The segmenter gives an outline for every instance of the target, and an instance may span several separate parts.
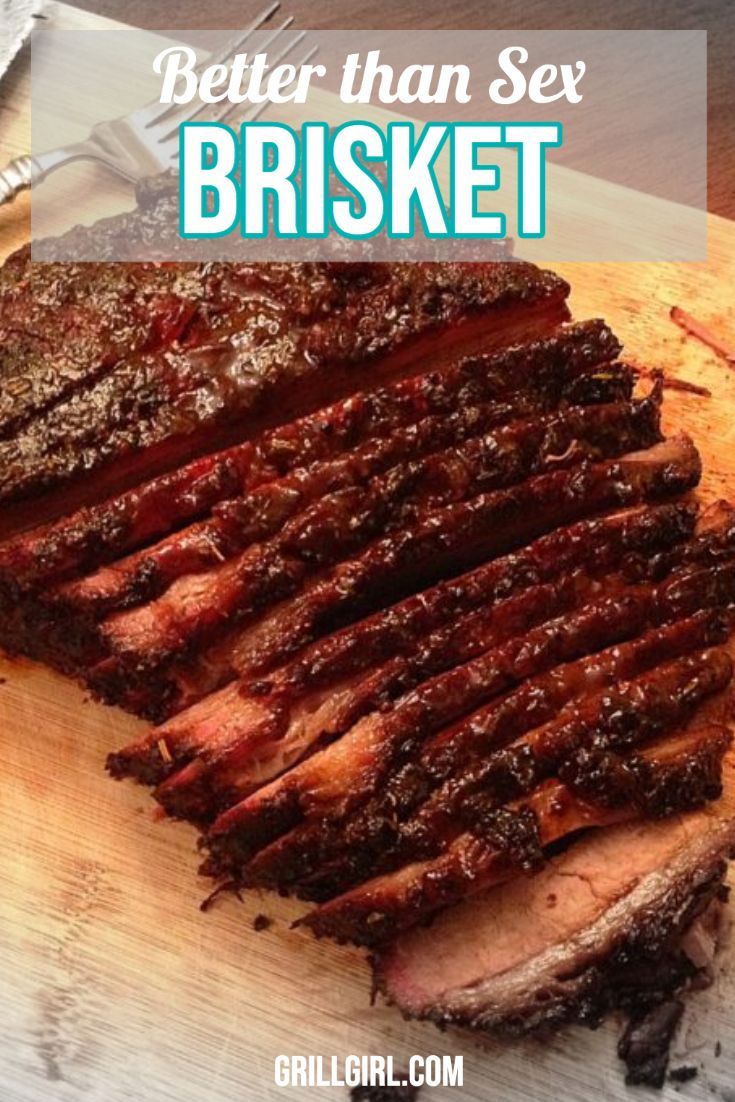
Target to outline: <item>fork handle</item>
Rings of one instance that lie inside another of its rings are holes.
[[[0,173],[0,206],[11,201],[22,191],[30,188],[32,175],[32,160],[30,156],[25,155],[10,161]]]

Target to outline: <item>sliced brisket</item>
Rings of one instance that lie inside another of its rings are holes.
[[[102,661],[89,675],[90,686],[105,699],[156,719],[172,713],[237,676],[248,655],[268,653],[271,668],[314,639],[440,578],[459,573],[476,562],[506,552],[558,527],[605,510],[674,496],[696,485],[702,472],[698,454],[688,437],[677,437],[640,453],[531,478],[516,487],[486,494],[427,513],[426,518],[371,543],[363,553],[313,577],[300,596],[261,614],[251,627],[226,631],[222,641],[202,650],[194,661],[181,662],[181,652],[187,642],[227,625],[227,613],[255,612],[260,593],[270,606],[280,585],[296,589],[309,564],[302,557],[310,541],[307,533],[298,558],[291,554],[274,559],[254,553],[245,579],[228,563],[222,570],[217,602],[201,601],[195,589],[187,607],[175,607],[175,585],[169,592],[166,619],[152,615],[153,605],[139,612],[135,635],[126,631],[133,613],[119,614],[104,624],[108,644],[120,648],[116,658]],[[172,623],[176,628],[164,651],[178,660],[164,669],[151,663],[160,660],[160,650],[148,651],[149,631],[156,640]]]
[[[314,502],[285,523],[270,542],[253,544],[248,499],[230,503],[227,511],[234,527],[243,524],[239,537],[248,549],[228,563],[178,581],[162,598],[141,609],[123,613],[106,620],[99,630],[106,647],[136,666],[166,663],[179,648],[191,652],[223,628],[293,591],[311,570],[342,560],[376,536],[420,521],[436,507],[517,483],[550,468],[564,467],[559,457],[586,459],[619,455],[650,447],[660,440],[656,397],[639,403],[594,407],[577,407],[530,422],[515,423],[417,460],[406,460],[363,485],[348,483]],[[498,511],[509,509],[498,496]],[[268,524],[263,524],[263,536],[269,536]]]
[[[278,743],[276,754],[283,750],[298,758],[312,741],[341,733],[382,690],[396,657],[414,655],[428,635],[487,602],[500,601],[584,566],[590,577],[605,576],[625,559],[640,574],[644,562],[658,559],[660,549],[677,544],[692,533],[697,514],[693,505],[679,503],[635,510],[599,520],[583,521],[545,536],[525,548],[434,587],[314,643],[303,654],[263,681],[234,683],[177,716],[142,740],[111,757],[110,766],[115,776],[133,775],[152,784],[195,755],[210,766],[247,767],[250,745],[263,749],[270,742]],[[163,763],[158,749],[161,738],[166,742],[167,762]],[[257,773],[264,781],[263,760],[259,752]]]
[[[100,571],[66,584],[52,596],[63,614],[96,618],[158,597],[179,577],[212,569],[251,544],[269,538],[313,501],[367,483],[388,471],[385,493],[379,480],[375,487],[385,510],[392,506],[387,493],[399,489],[399,464],[410,464],[412,492],[417,495],[431,483],[434,501],[442,486],[437,460],[426,459],[426,474],[420,477],[415,461],[452,446],[454,450],[444,463],[463,464],[478,490],[506,484],[553,466],[569,466],[588,458],[619,454],[657,442],[659,391],[641,402],[608,404],[597,407],[564,406],[560,411],[544,414],[530,396],[511,403],[494,403],[461,409],[448,416],[433,416],[367,443],[338,458],[298,469],[282,478],[264,484],[243,496],[216,504],[211,517]],[[514,417],[531,412],[535,415],[529,419]]]
[[[659,440],[660,390],[638,402],[571,407],[530,420],[515,421],[477,436],[477,410],[462,418],[419,422],[416,433],[401,432],[346,456],[268,483],[248,495],[218,505],[213,518],[186,529],[154,548],[40,597],[24,614],[23,631],[29,642],[16,648],[39,656],[63,669],[94,661],[107,653],[109,637],[114,640],[113,650],[131,658],[119,640],[132,638],[141,653],[132,658],[134,665],[165,663],[173,646],[191,653],[216,630],[220,618],[230,623],[262,606],[272,591],[279,598],[315,567],[324,567],[354,551],[377,535],[407,524],[441,504],[514,483],[536,473],[650,446]],[[96,620],[110,608],[140,603],[167,586],[172,589],[152,604],[120,616],[96,629]],[[432,449],[456,435],[460,442],[439,452]],[[192,601],[196,608],[206,605],[207,619],[191,615]],[[150,623],[142,638],[139,625]],[[225,593],[225,612],[218,610]]]
[[[730,754],[724,762],[724,792],[721,800],[701,810],[661,822],[632,822],[592,832],[548,861],[535,875],[517,878],[440,914],[430,927],[417,928],[399,937],[375,958],[376,986],[407,1016],[510,1035],[573,1021],[594,1025],[614,1006],[650,1003],[673,992],[666,982],[677,973],[673,965],[682,950],[681,936],[719,891],[728,858],[735,856],[735,760]],[[690,975],[703,965],[694,953]]]
[[[475,754],[519,736],[531,726],[550,720],[568,701],[604,685],[646,670],[658,663],[699,648],[726,642],[731,623],[716,609],[653,631],[626,644],[528,680],[518,689],[427,742],[418,758],[399,770],[394,786],[401,793],[400,804],[402,818],[453,770],[470,768]],[[183,768],[175,769],[157,788],[154,795],[169,814],[202,822],[248,795],[282,769],[294,764],[290,756],[301,753],[301,728],[307,726],[307,716],[293,732],[281,739],[271,740],[261,727],[254,726],[252,743],[245,740],[219,757],[215,744],[218,733],[227,744],[229,731],[223,718],[223,729],[213,723],[210,742]],[[132,752],[142,772],[146,761],[162,762],[161,754],[171,757],[164,728],[155,730],[143,749],[132,747],[122,762],[126,769]],[[355,705],[351,696],[348,703],[338,696],[333,704],[327,695],[318,725],[325,723],[323,716],[347,719]],[[370,677],[357,703],[362,704],[376,677]],[[379,861],[391,856],[390,847],[382,846]],[[389,784],[387,802],[395,800],[393,781]],[[156,731],[161,730],[162,746],[155,738]],[[310,891],[317,893],[317,885],[311,880]],[[334,870],[330,869],[328,880],[333,880]],[[118,756],[113,756],[113,774]]]
[[[718,571],[703,589],[699,577],[680,579],[676,576],[659,588],[648,586],[633,587],[560,617],[490,650],[476,659],[429,680],[400,700],[392,711],[384,715],[376,712],[360,721],[347,734],[221,815],[208,837],[215,859],[240,866],[263,846],[305,820],[307,836],[300,832],[285,842],[302,863],[307,840],[320,848],[323,835],[330,841],[341,833],[329,831],[329,822],[342,824],[345,816],[378,791],[386,778],[414,758],[430,735],[526,679],[593,652],[634,637],[654,623],[684,616],[709,602],[723,604],[731,600],[732,565],[722,577]],[[395,820],[397,810],[393,798],[390,814]]]
[[[545,537],[519,552],[434,588],[316,643],[300,657],[262,681],[234,683],[177,716],[141,741],[110,757],[112,775],[133,775],[152,783],[169,777],[155,795],[170,814],[201,820],[244,796],[299,759],[305,752],[343,733],[370,709],[385,709],[389,701],[411,686],[463,660],[462,633],[471,634],[472,619],[453,622],[467,610],[485,601],[502,601],[496,608],[512,610],[517,604],[503,600],[507,594],[584,565],[586,575],[603,578],[616,568],[635,577],[664,575],[661,564],[673,561],[655,547],[677,544],[691,527],[695,513],[687,505],[641,510],[595,522],[585,522]],[[720,554],[735,555],[735,539],[724,540],[722,528],[708,531],[681,545],[680,562],[717,561]],[[702,603],[719,599],[728,576],[717,585],[717,574],[701,589]],[[502,616],[492,617],[496,630],[502,630]],[[160,756],[163,739],[167,761]],[[437,630],[449,621],[453,627]]]
[[[552,687],[542,686],[543,678],[533,679],[509,696],[449,730],[446,735],[456,734],[457,750],[453,760],[451,778],[438,788],[430,757],[409,761],[392,776],[383,790],[336,831],[310,829],[297,848],[287,836],[256,856],[249,869],[254,877],[275,876],[281,888],[289,886],[304,898],[323,900],[347,890],[366,878],[439,853],[458,825],[484,809],[521,796],[554,771],[567,777],[568,759],[579,751],[591,784],[596,761],[604,748],[620,752],[653,736],[649,724],[667,719],[665,706],[648,715],[643,705],[647,700],[655,704],[662,674],[655,666],[663,654],[680,662],[671,670],[687,670],[685,656],[697,647],[726,642],[733,620],[717,611],[695,615],[600,656],[582,661],[546,675]],[[476,759],[460,752],[463,734],[476,730],[493,715],[496,743],[487,757]],[[615,675],[635,678],[630,694],[617,692]],[[686,709],[686,698],[668,702],[673,709]],[[708,695],[706,677],[694,692]],[[579,678],[586,676],[582,694],[565,696],[580,688]],[[720,685],[722,669],[715,671],[714,685]],[[532,694],[536,708],[528,709]],[[295,859],[294,873],[288,864]]]
[[[500,420],[521,416],[526,402],[537,402],[540,408],[553,408],[559,401],[600,402],[630,399],[633,381],[631,372],[617,366],[594,374],[594,368],[614,357],[620,349],[610,330],[598,321],[570,325],[541,340],[491,356],[478,356],[371,391],[363,391],[227,451],[203,457],[124,494],[0,545],[0,589],[15,595],[43,590],[47,585],[86,573],[207,513],[220,501],[235,497],[294,470],[336,456],[431,416],[451,417],[496,401]]]
[[[626,757],[608,753],[596,759],[594,775],[598,782],[594,799],[576,788],[573,768],[571,782],[547,781],[529,797],[478,815],[470,827],[453,839],[439,857],[412,864],[366,883],[316,908],[300,921],[318,935],[374,946],[390,940],[441,910],[543,862],[543,848],[585,828],[607,825],[636,815],[657,818],[696,808],[720,795],[722,759],[733,738],[726,727],[713,727],[688,734]],[[663,728],[676,721],[676,711],[685,715],[697,706],[694,698],[689,705],[681,697],[691,692],[698,701],[728,684],[733,666],[723,651],[716,655],[703,655],[697,674],[692,660],[685,660],[663,673],[678,701],[668,707],[660,695],[651,707],[667,709],[669,716],[660,720]]]
[[[439,793],[405,829],[400,826],[407,809],[424,791],[409,767],[394,785],[337,829],[320,824],[292,832],[259,853],[244,870],[243,878],[249,883],[290,888],[308,897],[329,898],[374,875],[381,868],[395,869],[408,862],[439,857],[457,833],[466,830],[479,835],[492,828],[500,807],[529,793],[549,776],[561,776],[570,786],[596,803],[604,803],[617,757],[686,721],[698,705],[727,686],[733,669],[726,653],[715,651],[678,659],[617,687],[607,688],[571,704],[547,724],[534,729],[506,749],[495,750],[487,759],[465,775],[467,785],[458,795],[453,787]],[[423,872],[406,895],[420,918]],[[468,884],[481,875],[468,859],[461,867]],[[433,871],[426,876],[440,900],[439,877]],[[452,857],[448,877],[460,877]],[[396,873],[396,883],[405,883],[403,871]],[[466,855],[463,848],[458,855],[461,863]],[[367,884],[365,898],[372,897]]]
[[[0,444],[0,503],[4,503],[2,531],[37,522],[41,516],[93,501],[223,444],[251,435],[269,423],[281,423],[358,388],[357,364],[377,383],[431,362],[440,363],[462,347],[504,345],[537,335],[567,319],[565,282],[524,263],[497,262],[473,265],[443,264],[390,265],[236,264],[168,269],[175,296],[182,294],[181,321],[166,327],[164,345],[149,348],[145,340],[131,352],[115,345],[126,321],[133,324],[140,309],[134,293],[130,306],[122,293],[107,296],[108,265],[93,265],[86,273],[85,316],[61,301],[56,321],[62,333],[89,324],[94,333],[75,376],[65,385],[70,369],[55,364],[54,325],[49,325],[49,343],[34,371],[46,360],[52,382],[28,400],[24,420]],[[16,280],[10,292],[16,312],[3,352],[5,387],[19,387],[39,324],[32,304],[59,297],[57,268],[30,265],[31,278]],[[186,279],[206,288],[186,299]]]
[[[576,573],[550,584],[528,588],[519,595],[475,611],[429,635],[419,650],[408,659],[399,657],[387,662],[358,683],[348,687],[340,698],[328,689],[323,698],[333,726],[347,730],[362,715],[377,708],[387,709],[389,702],[419,683],[447,668],[477,656],[510,636],[515,636],[579,604],[593,588],[593,583],[584,574]],[[276,743],[275,754],[284,769],[288,764],[289,746],[266,719],[251,732],[251,755],[247,755],[247,744],[238,748],[238,752],[250,757],[250,776],[258,775],[260,758],[268,759],[268,745]],[[224,800],[210,802],[212,789],[190,792],[192,812],[200,799],[204,801],[205,818],[217,810],[218,802],[227,807],[259,784],[240,785],[236,782],[226,786]],[[173,778],[158,790],[157,796],[165,807],[186,806],[186,778]],[[266,783],[267,764],[259,782]],[[290,752],[302,757],[304,752],[299,748]],[[236,778],[237,760],[230,765]],[[218,733],[224,742],[227,738],[227,731]],[[157,737],[166,739],[163,727]]]

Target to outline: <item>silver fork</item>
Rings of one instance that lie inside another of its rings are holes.
[[[91,160],[103,164],[127,180],[132,182],[176,168],[179,154],[178,127],[183,122],[191,121],[205,114],[208,121],[226,121],[234,107],[225,100],[225,106],[198,104],[175,105],[161,104],[157,99],[124,117],[96,124],[86,140],[33,156],[22,156],[10,162],[0,174],[0,206],[62,166],[77,160]],[[232,59],[253,33],[263,28],[281,6],[279,0],[263,11],[245,31],[208,58],[195,71],[200,75],[204,65],[224,63]],[[305,39],[303,31],[289,37],[269,63],[268,68],[278,63]],[[259,47],[259,52],[266,52],[289,30],[294,20],[290,16],[278,26]],[[243,121],[254,121],[262,112],[267,104],[254,105],[241,116]],[[317,51],[316,45],[304,54],[296,66],[297,72]]]

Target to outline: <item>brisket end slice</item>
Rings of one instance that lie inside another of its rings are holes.
[[[724,762],[724,794],[721,801],[673,820],[627,823],[590,833],[548,862],[536,875],[516,879],[441,914],[432,925],[404,934],[374,957],[377,988],[407,1016],[510,1036],[566,1022],[595,1023],[635,988],[634,975],[650,981],[651,972],[718,892],[728,859],[735,856],[735,760],[730,754]]]

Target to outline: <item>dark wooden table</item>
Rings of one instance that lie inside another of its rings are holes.
[[[735,84],[731,64],[731,52],[735,34],[735,0],[588,0],[505,0],[501,3],[490,0],[402,0],[283,0],[283,11],[295,16],[296,26],[308,28],[414,28],[637,29],[706,29],[709,33],[709,110],[708,205],[710,210],[735,220]],[[266,0],[212,0],[207,6],[196,0],[75,0],[78,6],[140,26],[164,28],[241,27],[266,4]]]

